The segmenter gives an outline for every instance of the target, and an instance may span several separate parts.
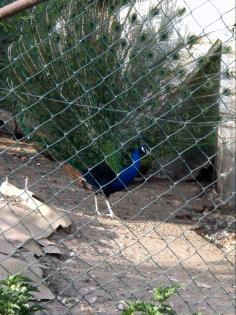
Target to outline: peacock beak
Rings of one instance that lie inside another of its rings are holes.
[[[147,153],[145,154],[150,155],[152,154],[152,152],[151,148],[147,145]]]

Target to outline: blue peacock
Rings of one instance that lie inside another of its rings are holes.
[[[176,39],[172,23],[180,21],[186,10],[158,1],[142,18],[136,13],[136,1],[122,0],[103,1],[77,0],[68,1],[54,0],[40,4],[30,15],[30,23],[23,24],[20,36],[8,48],[11,67],[7,67],[7,80],[9,87],[13,92],[11,104],[18,123],[26,138],[35,143],[42,154],[46,154],[62,164],[65,170],[76,182],[79,186],[95,192],[95,208],[98,214],[97,193],[105,194],[109,214],[113,215],[108,199],[112,193],[126,188],[139,173],[143,156],[149,152],[147,144],[152,148],[152,153],[170,155],[177,145],[187,145],[182,141],[185,130],[176,124],[166,124],[165,120],[174,118],[176,114],[173,104],[178,103],[175,94],[171,95],[186,76],[183,66],[188,59],[186,46],[197,42],[198,37],[189,36],[182,40]],[[140,134],[149,140],[138,144],[134,140]],[[127,156],[127,148],[132,153]],[[157,140],[163,147],[157,146]],[[181,87],[186,93],[186,86]]]
[[[150,151],[146,144],[141,144],[140,146],[132,151],[131,156],[132,164],[128,165],[117,175],[105,162],[103,162],[88,170],[84,174],[84,178],[93,188],[95,192],[95,210],[98,215],[102,215],[101,214],[98,208],[97,195],[99,193],[103,193],[105,197],[105,200],[110,216],[113,217],[113,212],[109,202],[109,196],[114,193],[121,190],[126,189],[128,185],[132,183],[134,179],[139,173],[141,166],[141,160],[143,156],[147,155]]]
[[[123,166],[118,173],[115,170],[115,166],[112,167],[111,160],[103,160],[95,165],[91,167],[87,168],[82,167],[83,163],[78,158],[70,160],[69,162],[64,164],[63,168],[66,173],[71,177],[78,186],[94,193],[95,201],[95,210],[98,215],[102,215],[98,208],[98,194],[104,194],[106,206],[107,204],[108,215],[112,217],[114,216],[109,200],[110,195],[114,193],[126,189],[134,180],[138,176],[143,173],[141,173],[142,162],[144,158],[150,154],[151,150],[147,144],[143,140],[141,141],[139,140],[135,148],[132,149],[129,159],[127,159],[127,155],[122,155],[122,161],[114,160],[119,163],[123,161]],[[115,154],[115,160],[117,157]]]

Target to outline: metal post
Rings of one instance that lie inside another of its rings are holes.
[[[14,2],[1,8],[0,9],[0,21],[17,14],[20,12],[21,12],[42,2],[47,0],[18,0]]]

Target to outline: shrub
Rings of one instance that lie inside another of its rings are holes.
[[[32,293],[39,290],[32,285],[29,279],[19,274],[18,274],[8,276],[5,280],[0,281],[0,315],[32,315],[36,312],[43,309],[40,305],[36,304],[36,300]]]

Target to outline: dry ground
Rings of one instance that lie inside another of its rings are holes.
[[[50,237],[63,251],[63,255],[46,255],[39,259],[44,267],[44,276],[49,286],[56,296],[55,300],[45,302],[47,310],[41,314],[63,315],[76,314],[100,314],[107,315],[120,314],[122,305],[119,301],[135,298],[149,299],[153,288],[172,283],[184,284],[176,296],[172,298],[171,303],[180,314],[191,314],[199,310],[204,314],[220,314],[231,315],[235,313],[233,305],[235,284],[234,279],[234,261],[233,252],[235,237],[232,226],[227,227],[233,217],[230,209],[213,210],[218,198],[211,189],[205,195],[196,183],[180,183],[176,185],[166,180],[154,178],[145,182],[140,181],[129,187],[129,192],[120,192],[111,197],[116,218],[97,217],[94,212],[93,198],[87,192],[77,188],[63,172],[58,163],[50,162],[45,158],[36,154],[35,150],[28,144],[16,145],[14,141],[7,139],[0,139],[0,172],[2,178],[8,176],[10,182],[20,188],[24,185],[25,176],[29,177],[30,190],[50,203],[69,211],[73,224],[68,230],[60,229]],[[105,207],[101,198],[100,207]]]

